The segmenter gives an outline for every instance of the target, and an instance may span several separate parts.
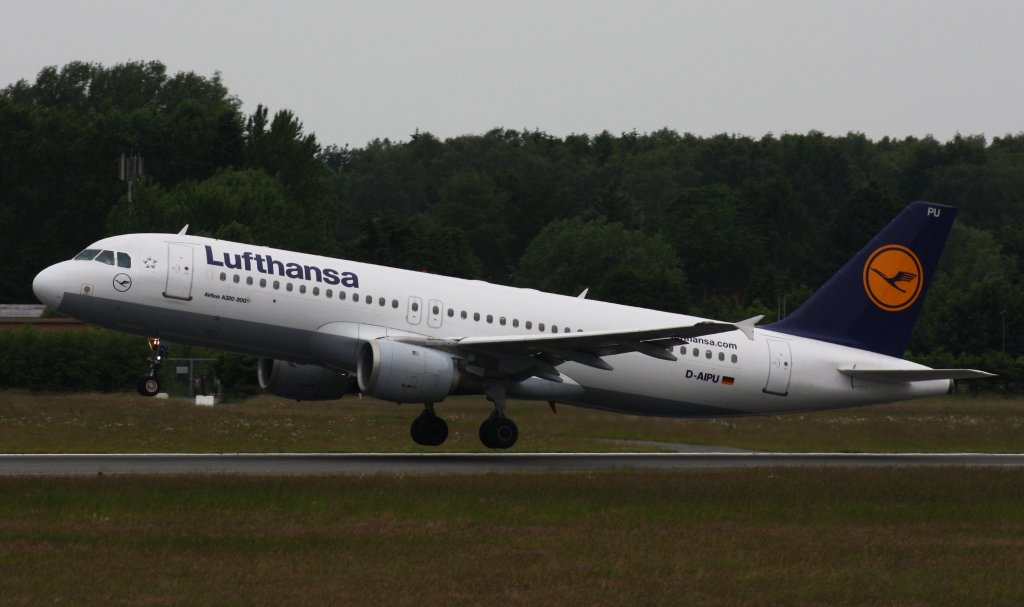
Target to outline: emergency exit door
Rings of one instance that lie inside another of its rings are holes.
[[[792,366],[790,346],[788,342],[777,340],[768,340],[770,363],[767,383],[763,391],[766,393],[784,396],[788,394],[788,389],[790,382]]]

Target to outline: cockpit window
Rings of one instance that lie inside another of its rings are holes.
[[[131,268],[131,258],[127,253],[117,252],[117,263],[118,267],[125,268]]]
[[[86,249],[73,258],[76,260],[92,260],[101,251],[97,249]]]
[[[115,264],[114,251],[104,250],[95,258],[95,261],[109,265],[113,266]]]

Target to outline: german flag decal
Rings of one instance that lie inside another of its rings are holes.
[[[730,385],[730,386],[734,384],[735,380],[733,377],[727,376],[722,376],[721,383],[724,385]]]

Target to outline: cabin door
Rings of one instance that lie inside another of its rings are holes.
[[[167,281],[163,295],[170,298],[188,301],[192,299],[191,292],[194,270],[193,248],[189,244],[169,243],[168,248]]]

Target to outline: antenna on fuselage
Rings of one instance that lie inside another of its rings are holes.
[[[186,235],[190,224],[186,224],[178,233],[178,235]]]

